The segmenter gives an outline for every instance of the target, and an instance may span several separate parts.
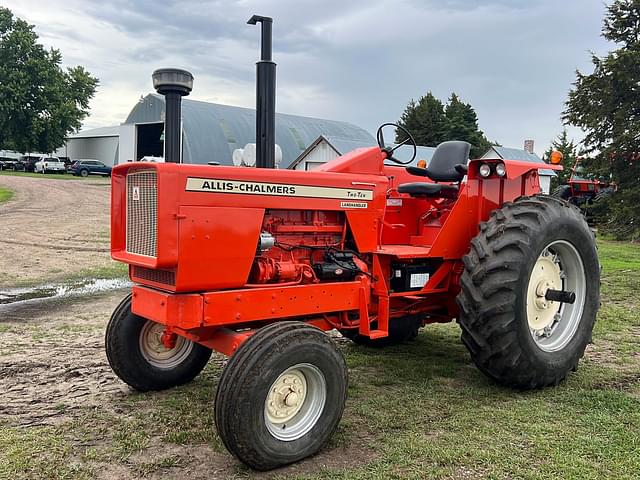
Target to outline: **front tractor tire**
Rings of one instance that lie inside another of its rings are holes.
[[[111,368],[120,379],[138,391],[149,391],[162,390],[190,382],[202,371],[211,356],[212,350],[178,335],[173,348],[166,348],[161,341],[164,326],[133,314],[131,310],[131,297],[129,293],[114,311],[108,324],[105,339],[106,353]]]
[[[260,329],[243,343],[230,359],[220,378],[215,401],[215,421],[218,432],[224,444],[240,461],[257,470],[267,470],[292,463],[317,453],[329,439],[337,427],[342,415],[347,395],[347,367],[343,356],[334,343],[324,332],[301,322],[275,322]]]
[[[480,226],[480,233],[472,240],[470,251],[463,259],[465,268],[461,278],[461,291],[457,298],[460,313],[458,321],[462,330],[461,338],[479,369],[498,383],[516,388],[530,389],[556,385],[575,369],[590,341],[599,303],[599,279],[600,271],[594,236],[577,208],[559,199],[543,195],[532,197],[523,197],[492,212],[490,219]],[[547,290],[575,293],[574,303],[547,300]]]

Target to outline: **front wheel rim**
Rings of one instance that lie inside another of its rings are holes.
[[[169,370],[175,368],[185,361],[193,349],[193,342],[181,336],[176,336],[175,340],[175,344],[173,348],[167,348],[162,341],[162,336],[165,329],[164,325],[150,321],[146,321],[141,330],[139,338],[139,343],[140,351],[143,357],[150,365],[163,370]]]
[[[526,294],[526,311],[529,330],[537,346],[542,350],[548,352],[555,352],[563,349],[574,337],[582,319],[586,297],[586,275],[582,258],[576,248],[570,243],[564,240],[559,240],[549,244],[543,249],[530,273]],[[550,301],[544,299],[544,294],[548,288],[574,292],[576,297],[573,304]]]
[[[307,363],[299,363],[283,371],[269,388],[264,407],[264,420],[268,431],[275,438],[282,441],[294,441],[306,435],[317,423],[324,409],[327,393],[327,384],[323,373],[314,365]]]

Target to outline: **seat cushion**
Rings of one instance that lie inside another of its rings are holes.
[[[422,196],[435,197],[454,198],[457,196],[458,190],[456,186],[433,183],[421,182],[417,182],[413,183],[405,183],[398,186],[398,193],[406,193],[412,196]]]

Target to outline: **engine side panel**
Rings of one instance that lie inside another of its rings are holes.
[[[179,254],[177,276],[178,291],[197,291],[211,289],[240,288],[247,282],[258,244],[258,240],[264,215],[264,209],[250,208],[181,206],[180,211],[179,238]]]

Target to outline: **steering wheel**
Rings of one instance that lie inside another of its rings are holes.
[[[417,154],[417,144],[410,132],[405,128],[397,124],[391,123],[384,123],[378,128],[376,136],[379,148],[386,153],[389,160],[401,165],[407,165],[413,162]],[[385,145],[383,133],[383,128],[389,126],[393,126],[401,130],[408,136],[404,141],[392,148]],[[413,154],[410,160],[403,162],[393,157],[393,152],[409,142],[413,147]]]

